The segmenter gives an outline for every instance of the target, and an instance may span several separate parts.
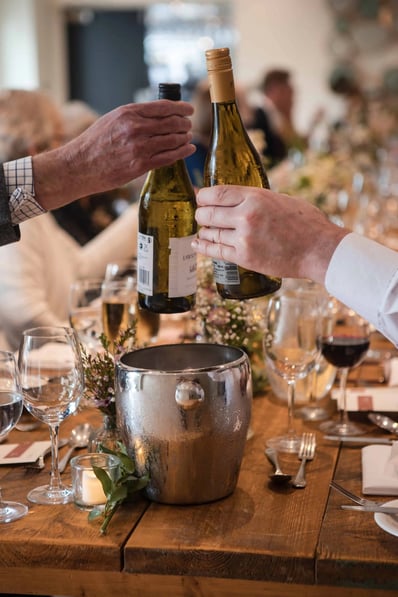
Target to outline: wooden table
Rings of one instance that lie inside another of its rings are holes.
[[[141,496],[132,504],[123,506],[114,517],[107,535],[100,536],[97,524],[87,522],[87,512],[77,509],[74,505],[48,506],[29,504],[29,515],[17,521],[0,526],[0,594],[20,593],[93,597],[144,596],[190,596],[220,597],[263,596],[381,596],[398,594],[398,539],[381,530],[375,523],[372,514],[342,510],[343,497],[328,488],[333,477],[357,493],[361,492],[361,447],[344,447],[324,441],[316,425],[297,420],[298,431],[313,429],[317,431],[318,448],[315,460],[307,465],[307,488],[302,490],[269,486],[268,478],[271,468],[263,453],[266,439],[285,430],[287,415],[286,408],[269,394],[255,399],[253,405],[253,436],[247,443],[237,488],[231,497],[206,505],[177,507],[151,503]],[[29,471],[22,467],[0,467],[0,479],[5,498],[26,502],[26,495],[32,487],[47,482],[49,462],[44,472]],[[66,436],[79,419],[98,419],[98,413],[86,412],[68,419],[61,425],[61,436]],[[27,438],[48,439],[46,427],[29,435],[13,430],[8,441],[22,441]],[[299,464],[295,456],[284,456],[282,462],[293,473]]]

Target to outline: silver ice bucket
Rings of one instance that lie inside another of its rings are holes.
[[[235,347],[212,344],[178,344],[148,347],[125,354],[116,365],[116,404],[118,423],[129,454],[136,460],[138,474],[149,473],[150,480],[145,492],[152,501],[171,504],[198,504],[220,499],[232,493],[236,487],[250,419],[252,392],[249,359],[243,350]]]

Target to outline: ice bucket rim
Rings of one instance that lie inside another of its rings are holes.
[[[237,346],[232,346],[223,344],[207,343],[182,343],[180,344],[164,344],[145,347],[124,353],[117,361],[116,366],[120,370],[128,372],[142,372],[159,375],[193,374],[206,372],[219,371],[238,366],[245,362],[249,365],[249,359],[247,353],[241,348]],[[130,355],[139,352],[150,352],[161,349],[168,350],[174,350],[178,347],[180,349],[194,346],[199,350],[203,350],[210,347],[222,350],[235,351],[237,357],[227,362],[201,367],[189,367],[170,369],[172,368],[164,369],[148,367],[143,367],[128,365],[123,361]]]

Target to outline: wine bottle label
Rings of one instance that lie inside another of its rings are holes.
[[[138,233],[137,244],[137,291],[149,296],[153,296],[153,264],[154,244],[154,240],[153,236],[142,234],[144,233]]]
[[[237,265],[230,262],[223,261],[213,260],[213,266],[214,276],[215,282],[220,284],[227,285],[235,285],[233,284],[239,285],[240,281],[239,270]]]
[[[169,298],[175,298],[195,294],[197,282],[196,277],[197,261],[196,252],[192,250],[191,243],[197,235],[190,235],[190,236],[178,238],[169,238],[169,270],[168,293]],[[137,291],[148,296],[153,296],[154,292],[153,284],[154,260],[154,237],[142,233],[138,233],[137,258]]]
[[[170,252],[169,257],[169,288],[168,293],[170,298],[193,295],[196,291],[196,275],[197,263],[196,252],[192,250],[191,243],[197,235],[190,235],[190,236],[178,238],[169,238],[169,245]]]

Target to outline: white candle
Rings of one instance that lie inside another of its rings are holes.
[[[82,470],[82,501],[87,505],[94,505],[105,504],[107,500],[103,490],[102,485],[100,481],[96,476],[93,470]]]

